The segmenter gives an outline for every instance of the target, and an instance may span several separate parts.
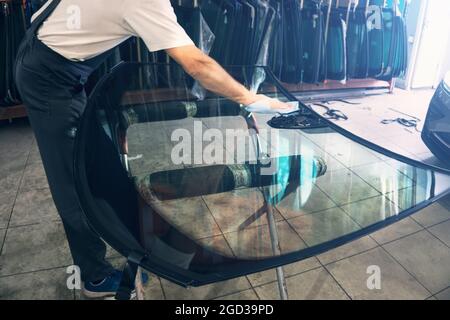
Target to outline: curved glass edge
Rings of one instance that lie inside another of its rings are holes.
[[[126,257],[133,255],[140,256],[141,266],[158,275],[182,286],[199,286],[208,284],[254,273],[296,262],[319,254],[358,239],[408,217],[414,213],[423,209],[450,193],[450,190],[442,190],[442,194],[425,201],[414,207],[402,212],[383,221],[330,241],[304,249],[300,251],[262,260],[246,261],[240,261],[238,265],[225,265],[208,274],[201,274],[183,269],[153,258],[146,253],[144,248],[131,238],[127,245],[123,245],[123,241],[116,241],[105,235],[110,231],[103,227],[100,222],[92,219],[96,215],[93,211],[99,210],[87,197],[83,189],[86,185],[86,176],[82,171],[84,170],[82,146],[83,127],[81,126],[76,140],[75,175],[76,186],[82,206],[90,224],[113,248]],[[330,127],[348,138],[373,150],[389,156],[395,159],[429,171],[430,168],[422,163],[400,156],[371,144],[337,127],[329,122]],[[124,68],[131,63],[122,63],[115,68],[99,82],[91,97],[95,97],[97,92],[112,74],[120,72],[120,68]],[[283,88],[267,67],[260,67],[265,69],[274,82],[275,86],[292,101],[299,101]],[[89,117],[92,113],[88,106],[84,117]],[[322,118],[319,114],[311,110],[315,114]],[[441,170],[430,169],[437,172]]]
[[[422,169],[435,171],[450,175],[450,167],[449,169],[421,162],[422,161],[415,160],[382,147],[368,140],[364,139],[341,127],[337,125],[316,111],[312,108],[305,104],[300,100],[286,88],[284,87],[282,82],[278,79],[268,67],[263,67],[273,80],[277,86],[290,100],[299,102],[302,107],[309,110],[316,116],[323,120],[328,126],[337,132],[350,139],[374,151],[378,152],[396,160],[418,167]]]

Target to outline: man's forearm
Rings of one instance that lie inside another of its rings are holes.
[[[197,80],[208,90],[244,105],[248,105],[256,101],[257,97],[241,84],[234,79],[216,62],[212,59],[207,57],[205,59],[191,75],[193,77]]]
[[[216,61],[204,54],[197,48],[193,46],[187,46],[189,47],[177,48],[167,50],[168,54],[180,64],[188,74],[200,82],[203,87],[210,91],[244,105],[249,105],[257,100],[257,96],[249,91],[241,84],[234,80]]]
[[[263,95],[257,95],[251,92],[235,80],[216,62],[211,58],[204,54],[194,46],[185,46],[166,50],[169,55],[182,66],[185,71],[201,83],[201,85],[210,91],[246,106],[258,102],[263,106],[268,106],[274,110],[288,110],[293,107],[276,99],[273,99]]]

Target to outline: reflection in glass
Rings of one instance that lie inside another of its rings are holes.
[[[85,168],[86,184],[80,192],[88,219],[105,240],[123,252],[128,248],[124,236],[135,239],[148,255],[147,267],[160,275],[181,283],[202,284],[221,280],[300,260],[362,236],[373,227],[377,229],[394,222],[396,218],[423,207],[450,187],[449,177],[395,160],[367,148],[328,128],[305,130],[275,130],[266,125],[269,117],[249,114],[238,104],[208,93],[203,101],[198,101],[190,91],[192,80],[179,70],[166,70],[177,66],[125,64],[116,69],[99,87],[93,96],[80,135],[79,147],[85,151],[80,161]],[[235,67],[229,70],[235,78],[254,90],[284,100],[288,100],[266,69]],[[170,73],[179,75],[168,82],[165,76]]]

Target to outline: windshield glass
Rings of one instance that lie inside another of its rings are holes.
[[[361,145],[330,128],[299,130],[279,130],[270,128],[266,122],[273,117],[249,114],[238,104],[205,91],[178,67],[173,65],[146,65],[129,63],[121,65],[98,87],[91,100],[78,146],[87,152],[77,161],[87,163],[85,193],[95,201],[108,202],[109,215],[117,215],[124,224],[131,219],[136,221],[137,228],[127,228],[148,253],[148,268],[155,272],[150,262],[170,266],[172,280],[196,285],[217,281],[297,261],[355,239],[398,220],[424,207],[449,190],[450,180],[448,176],[396,160]],[[287,97],[267,70],[257,67],[234,67],[228,69],[233,76],[252,90],[286,101]],[[120,235],[107,226],[113,220],[98,206],[84,204],[84,209],[93,226],[111,243],[120,243]],[[131,196],[123,197],[119,191],[108,191],[129,184]],[[158,275],[169,277],[161,268]]]

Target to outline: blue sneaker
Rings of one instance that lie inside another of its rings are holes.
[[[83,288],[83,295],[88,298],[95,299],[111,297],[115,296],[120,284],[122,277],[122,271],[114,270],[110,275],[101,281],[93,283],[94,282],[88,282],[84,283]],[[149,278],[146,273],[142,272],[141,278],[144,285],[149,282]],[[133,290],[132,297],[135,296],[135,292]]]

